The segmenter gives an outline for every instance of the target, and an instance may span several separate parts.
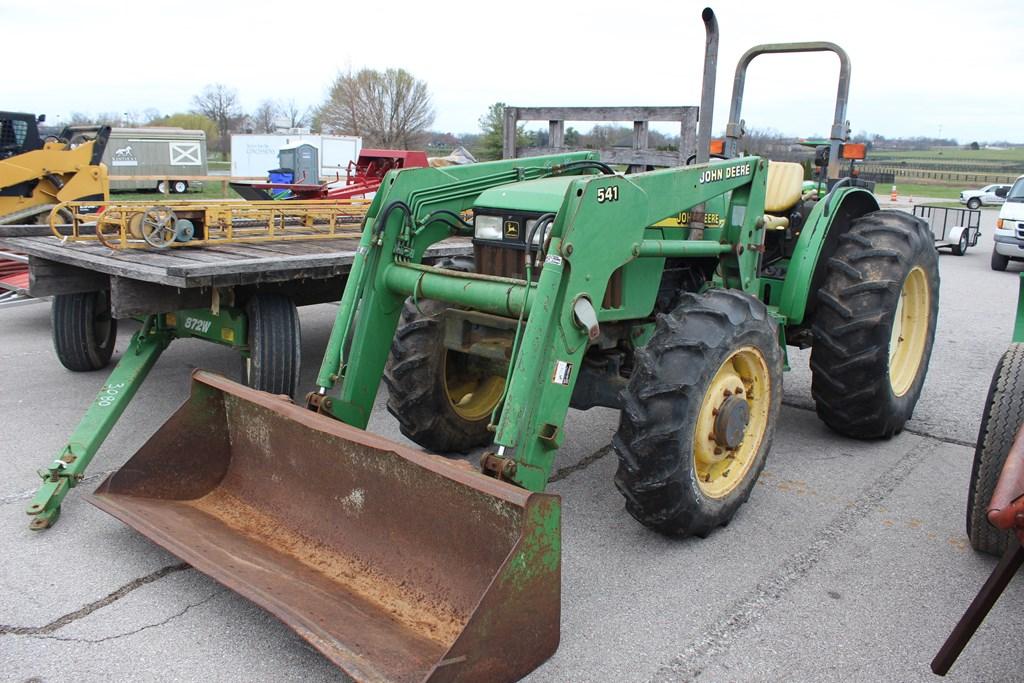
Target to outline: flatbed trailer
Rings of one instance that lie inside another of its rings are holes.
[[[254,293],[271,292],[289,296],[297,306],[338,301],[358,244],[358,237],[310,241],[249,244],[228,244],[195,249],[168,251],[114,251],[98,243],[63,244],[44,226],[0,226],[0,249],[27,255],[30,274],[29,292],[38,297],[109,291],[112,317],[122,319],[215,305],[214,298],[223,303],[228,292],[239,302]],[[432,260],[472,253],[468,239],[452,238],[439,244],[426,255]]]
[[[143,322],[65,446],[40,474],[44,482],[28,507],[33,529],[48,528],[58,519],[62,498],[84,477],[84,471],[165,348],[176,338],[201,338],[239,351],[242,380],[251,387],[276,394],[294,395],[299,382],[300,336],[297,306],[339,301],[358,246],[358,237],[306,241],[221,244],[202,248],[167,250],[113,250],[97,242],[63,242],[52,235],[49,226],[0,226],[0,249],[28,255],[30,295],[52,298],[53,341],[59,361],[72,371],[100,370],[108,365],[116,342],[117,320],[134,319]],[[452,238],[436,244],[424,256],[429,263],[473,252],[468,238]]]

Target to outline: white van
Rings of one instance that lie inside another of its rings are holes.
[[[1005,271],[1010,260],[1024,261],[1024,175],[1018,177],[1007,194],[1006,199],[997,219],[994,237],[995,242],[991,259],[992,270]]]

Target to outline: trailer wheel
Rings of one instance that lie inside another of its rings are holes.
[[[962,256],[966,254],[969,244],[967,231],[966,229],[962,231],[957,244],[951,247],[951,251],[953,255]]]
[[[387,409],[398,420],[401,431],[405,436],[425,448],[438,453],[463,453],[491,442],[494,436],[487,428],[493,409],[501,399],[505,384],[505,373],[485,360],[447,349],[444,343],[442,313],[452,305],[434,300],[420,300],[415,305],[410,298],[404,306],[384,375],[389,394]],[[473,271],[473,259],[453,258],[440,263],[440,267],[462,271]]]
[[[52,338],[57,357],[64,367],[72,371],[79,372],[98,370],[108,366],[115,346],[117,334],[117,320],[111,315],[110,295],[108,291],[55,295],[51,309]]]
[[[181,180],[177,180],[171,182],[171,189],[173,193],[181,194],[185,193],[188,189],[188,182]]]
[[[242,381],[252,388],[274,394],[284,394],[294,397],[298,387],[301,353],[301,340],[300,325],[296,307],[289,297],[278,294],[255,294],[247,303],[249,355],[242,357]]]
[[[642,524],[667,534],[704,536],[729,522],[748,497],[767,459],[781,403],[783,363],[776,325],[761,302],[736,290],[711,290],[702,295],[684,294],[672,314],[658,316],[655,333],[645,347],[635,351],[635,369],[623,394],[623,408],[613,446],[620,460],[614,482],[625,498],[627,511]]]
[[[854,438],[888,437],[900,432],[913,411],[923,386],[932,348],[938,311],[939,279],[936,252],[931,234],[924,222],[902,211],[875,211],[853,221],[847,233],[841,235],[835,255],[828,260],[824,282],[818,291],[818,306],[812,321],[813,343],[811,357],[812,393],[819,417],[833,430]]]
[[[165,181],[159,181],[156,186],[156,191],[162,194],[167,194],[167,185]]]
[[[1000,254],[993,248],[990,265],[992,270],[999,271],[1006,271],[1010,260],[1010,257]]]
[[[1013,537],[1012,532],[998,529],[988,524],[986,512],[1004,463],[1017,432],[1024,421],[1024,344],[1015,343],[1010,346],[1001,358],[993,375],[981,420],[970,480],[966,513],[966,530],[972,546],[977,551],[996,556],[1002,555]]]

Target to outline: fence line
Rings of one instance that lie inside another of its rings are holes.
[[[933,180],[972,183],[1012,183],[1018,175],[1012,174],[984,173],[972,172],[950,172],[888,166],[865,164],[861,167],[862,173],[883,174],[891,174],[896,177],[911,179]]]

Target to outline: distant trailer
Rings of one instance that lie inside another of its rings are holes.
[[[163,187],[165,181],[147,180],[110,180],[111,191],[126,190],[155,189],[163,192],[184,193],[189,189],[188,176],[207,176],[206,136],[204,131],[169,127],[153,127],[149,128],[113,128],[102,161],[107,165],[109,176],[167,176],[170,180],[170,188]]]
[[[963,256],[969,247],[976,246],[981,233],[980,228],[981,210],[955,208],[927,205],[915,205],[913,211],[914,215],[928,223],[933,235],[936,249],[949,248],[954,255]]]
[[[306,178],[303,182],[308,183],[333,182],[345,179],[350,167],[359,157],[362,144],[360,137],[311,134],[236,134],[231,136],[231,175],[235,177],[267,177],[269,172],[280,167],[279,153],[281,149],[301,144],[311,144],[318,149],[320,168],[320,178]]]

